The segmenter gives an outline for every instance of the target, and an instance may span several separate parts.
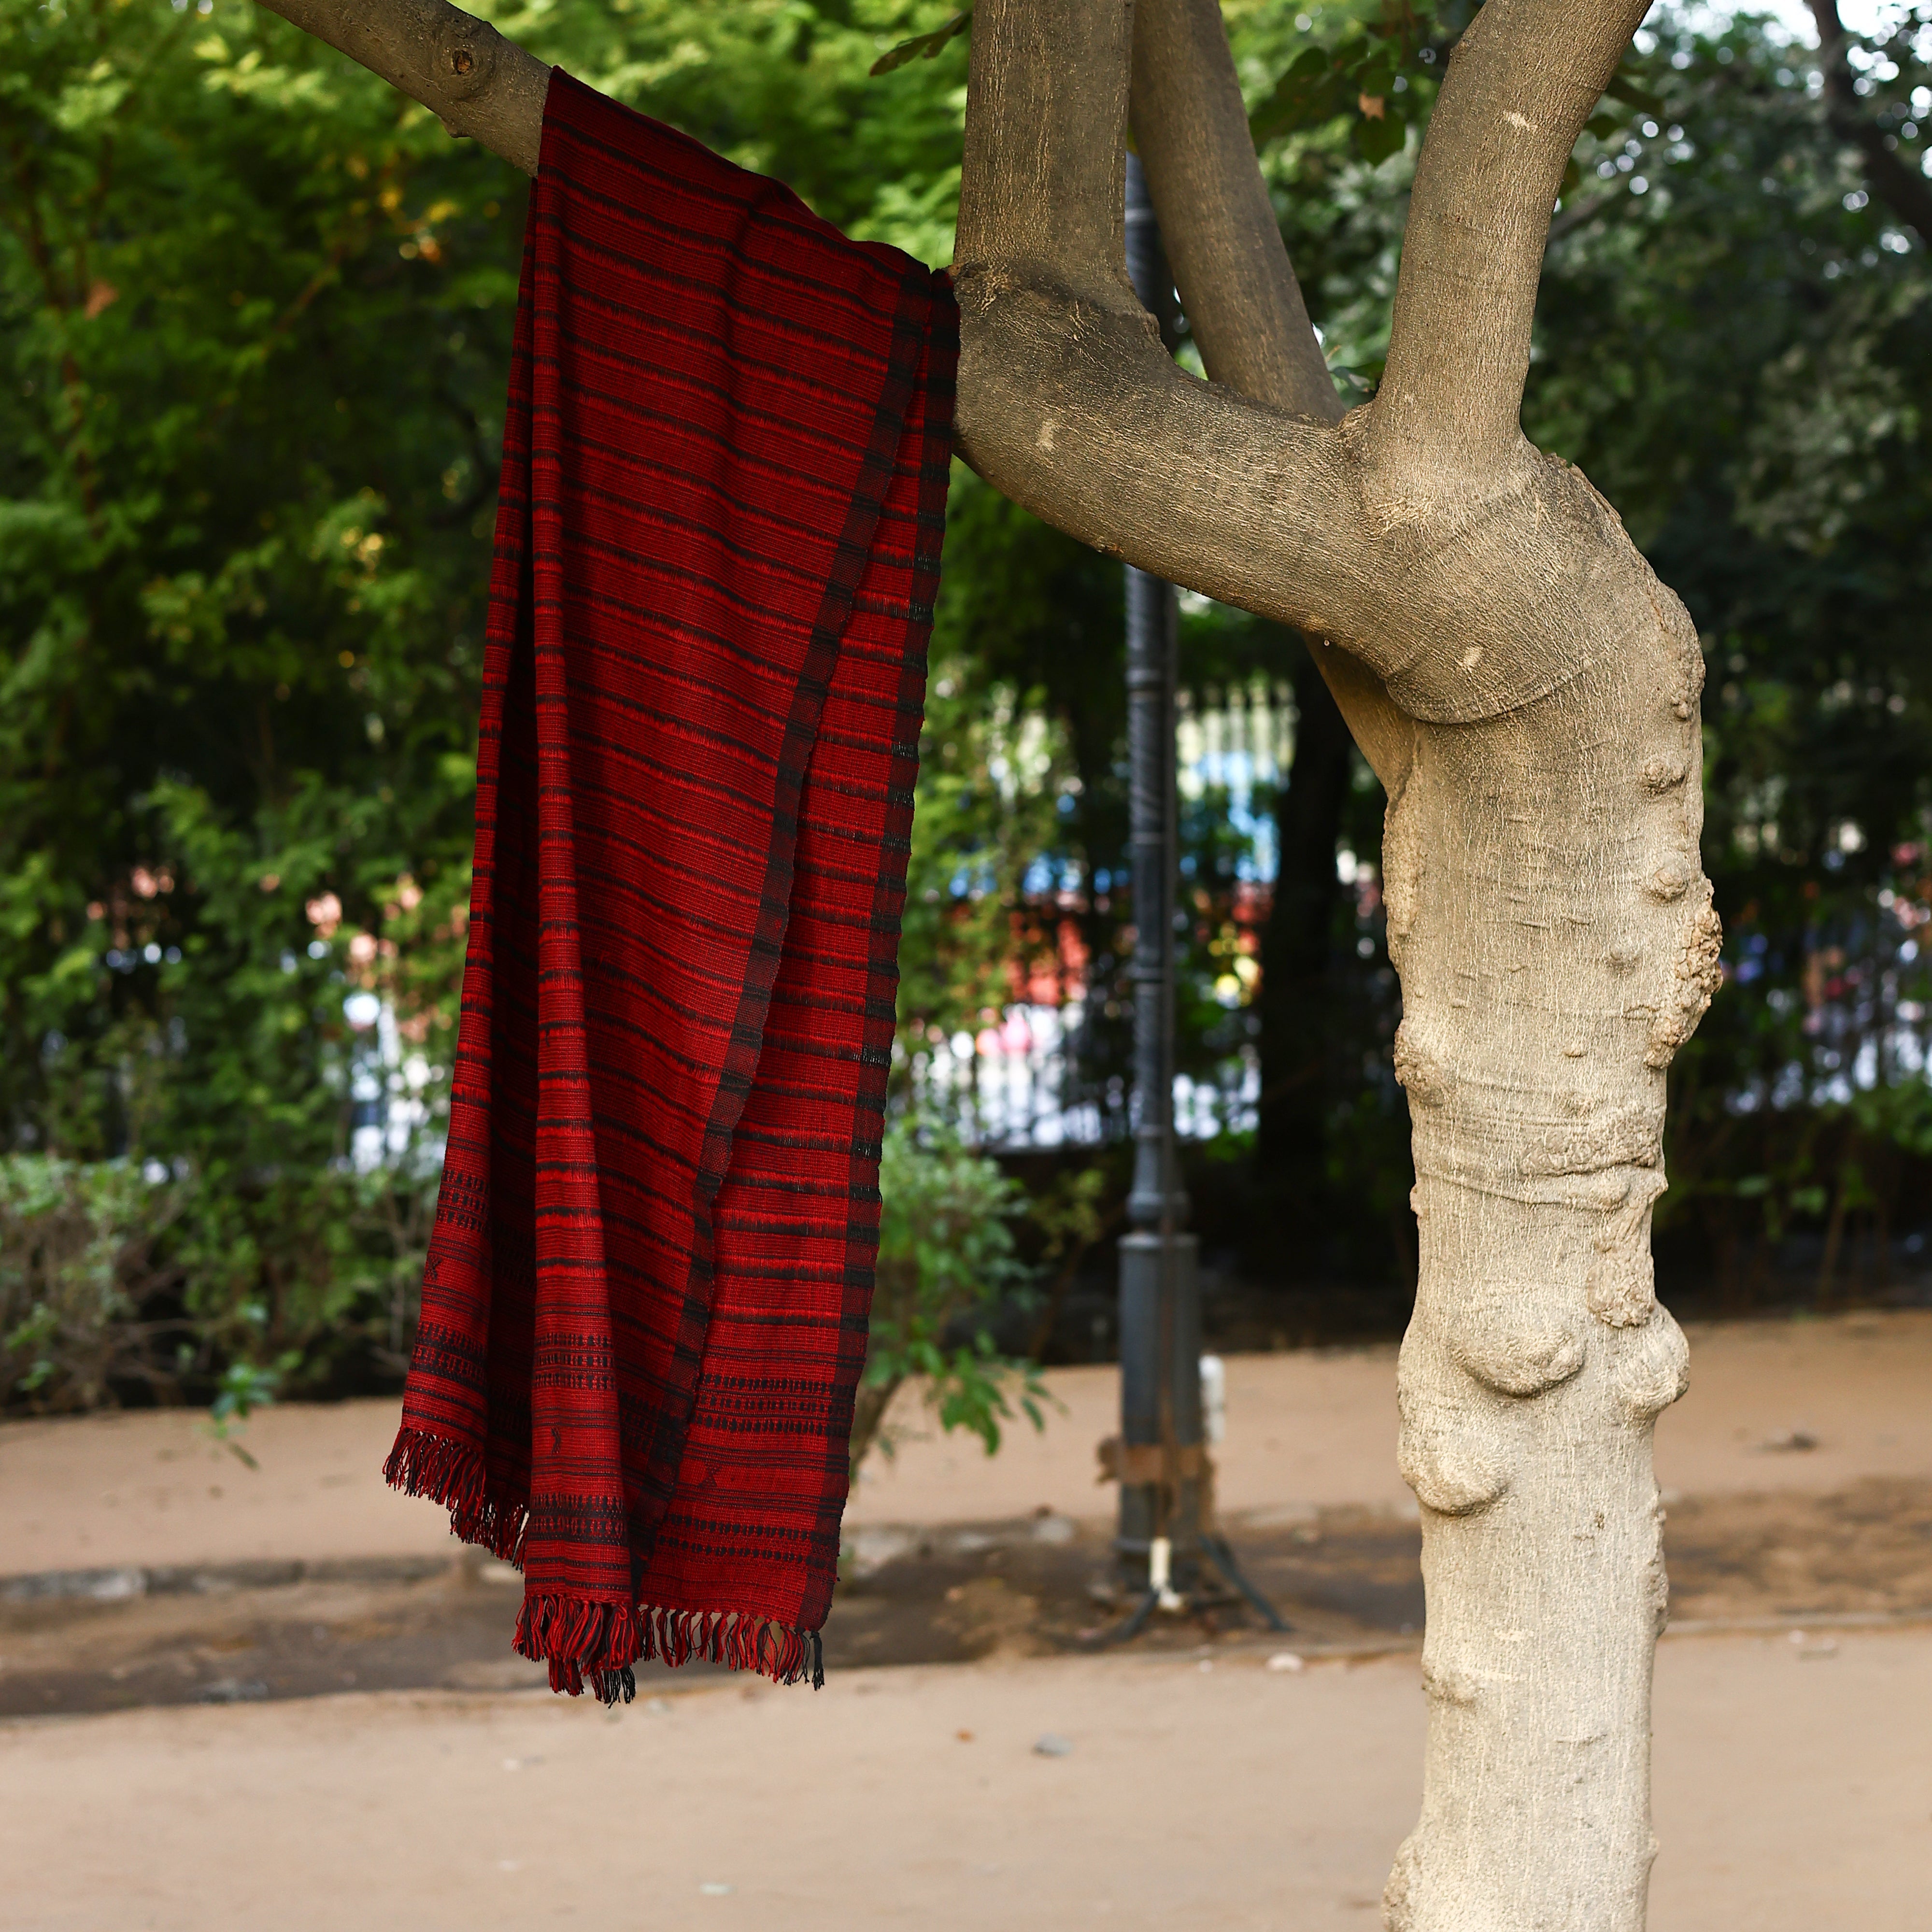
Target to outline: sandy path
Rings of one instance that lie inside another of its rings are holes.
[[[360,1922],[428,1932],[569,1923],[604,1932],[848,1932],[874,1925],[938,1932],[1083,1927],[1370,1928],[1390,1856],[1414,1817],[1423,1712],[1413,1656],[1273,1673],[1253,1652],[1216,1662],[1143,1654],[838,1673],[819,1697],[755,1686],[691,1687],[616,1716],[535,1694],[392,1694],[0,1724],[0,1920],[9,1931],[326,1931]],[[1932,1923],[1932,1627],[1789,1642],[1786,1634],[1668,1638],[1658,1658],[1655,1932],[1883,1932]],[[388,1402],[273,1411],[248,1432],[260,1471],[246,1471],[178,1414],[0,1426],[0,1574],[95,1565],[396,1556],[448,1548],[439,1513],[389,1494],[376,1474],[394,1425]],[[1694,1390],[1659,1431],[1660,1477],[1688,1496],[1844,1492],[1863,1477],[1932,1474],[1932,1313],[1705,1329],[1694,1334]],[[1233,1360],[1222,1491],[1231,1513],[1407,1503],[1393,1472],[1393,1350]],[[1112,1426],[1113,1373],[1096,1369],[1051,1378],[1067,1412],[989,1462],[967,1444],[914,1439],[856,1500],[856,1521],[946,1523],[1053,1510],[1092,1519],[1112,1507],[1091,1478],[1093,1442]],[[1064,1757],[1032,1750],[1048,1731],[1072,1742]],[[1816,1439],[1810,1450],[1766,1448],[1796,1430]]]
[[[378,1473],[394,1430],[392,1401],[270,1410],[250,1424],[245,1438],[261,1466],[252,1472],[198,1433],[196,1417],[181,1412],[0,1424],[0,1575],[97,1566],[350,1558],[433,1552],[449,1546],[440,1513],[386,1490]],[[1700,1496],[1783,1490],[1834,1492],[1864,1475],[1932,1475],[1932,1310],[1804,1322],[1713,1325],[1693,1330],[1692,1391],[1660,1420],[1658,1473],[1665,1489]],[[1394,1472],[1394,1351],[1391,1348],[1233,1357],[1228,1363],[1228,1437],[1219,1456],[1221,1502],[1228,1514],[1354,1504],[1407,1508],[1412,1499]],[[904,1412],[915,1437],[862,1480],[848,1520],[941,1524],[1021,1515],[1042,1507],[1082,1520],[1110,1514],[1113,1492],[1094,1484],[1094,1444],[1115,1427],[1118,1384],[1111,1367],[1054,1371],[1047,1381],[1063,1408],[1040,1437],[1023,1426],[991,1460],[968,1438],[921,1439],[916,1405]],[[1768,1453],[1762,1444],[1796,1430],[1816,1438],[1818,1447],[1804,1453]]]
[[[566,1923],[594,1932],[844,1932],[872,1926],[945,1932],[1084,1928],[1369,1928],[1393,1849],[1414,1817],[1423,1708],[1412,1658],[1270,1673],[1257,1658],[1225,1660],[1206,1674],[1190,1660],[1131,1657],[845,1674],[818,1696],[734,1685],[682,1693],[614,1717],[543,1696],[359,1697],[0,1725],[0,1791],[10,1844],[4,1917],[10,1932],[331,1932],[357,1924],[452,1932]],[[1665,1849],[1654,1882],[1652,1932],[1878,1932],[1924,1924],[1932,1879],[1932,1631],[1838,1637],[1834,1652],[1807,1660],[1782,1637],[1667,1640],[1659,1653],[1656,1810]],[[1048,1731],[1071,1743],[1064,1757],[1033,1751]]]

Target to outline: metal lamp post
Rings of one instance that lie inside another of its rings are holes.
[[[1198,1585],[1204,1556],[1278,1629],[1286,1626],[1242,1576],[1214,1528],[1210,1468],[1204,1442],[1200,1366],[1201,1321],[1198,1238],[1185,1228],[1190,1204],[1178,1172],[1173,1116],[1179,842],[1175,752],[1176,599],[1172,585],[1130,566],[1126,569],[1130,854],[1136,942],[1129,974],[1135,991],[1135,1166],[1126,1208],[1130,1230],[1120,1241],[1120,1493],[1117,1555],[1144,1594],[1120,1635],[1132,1635],[1155,1608],[1179,1609]],[[1141,302],[1156,319],[1171,352],[1177,343],[1178,304],[1138,158],[1130,153],[1126,170],[1126,247],[1129,274]]]

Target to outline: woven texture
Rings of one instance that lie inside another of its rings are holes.
[[[391,1482],[448,1505],[455,1532],[525,1570],[517,1648],[548,1661],[556,1688],[628,1696],[637,1658],[705,1656],[789,1681],[818,1676],[818,1630],[830,1604],[877,1245],[878,1163],[925,668],[943,527],[958,327],[946,280],[886,247],[849,242],[779,186],[558,74],[553,80],[528,225],[505,436],[479,745],[475,874],[446,1162]]]

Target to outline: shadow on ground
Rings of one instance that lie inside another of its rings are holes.
[[[349,1690],[541,1687],[546,1673],[509,1651],[521,1580],[508,1567],[464,1552],[452,1558],[87,1572],[0,1582],[0,1716],[74,1714],[148,1706],[298,1698]],[[1072,1653],[1105,1646],[1125,1610],[1104,1528],[1048,1515],[937,1531],[872,1527],[854,1534],[825,1644],[827,1670]],[[1696,1623],[1932,1615],[1932,1482],[1870,1479],[1836,1496],[1784,1493],[1673,1502],[1666,1532],[1674,1619]],[[1232,1598],[1154,1621],[1133,1642],[1140,1648],[1176,1650],[1262,1642],[1311,1652],[1407,1646],[1418,1642],[1424,1612],[1416,1524],[1365,1510],[1258,1515],[1227,1526],[1249,1575],[1292,1626],[1282,1638]],[[640,1690],[664,1673],[640,1672]]]

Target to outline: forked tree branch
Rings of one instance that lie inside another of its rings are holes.
[[[1341,627],[1283,592],[1281,558],[1320,549],[1343,526],[1339,445],[1331,425],[1267,409],[1185,375],[1172,363],[1126,278],[1120,225],[1133,12],[1130,0],[982,0],[976,10],[955,270],[964,322],[958,425],[969,460],[1004,492],[1076,536],[1171,580],[1322,632]]]
[[[964,326],[958,425],[967,457],[998,488],[1064,530],[1162,576],[1340,644],[1362,661],[1412,717],[1446,722],[1498,715],[1555,688],[1579,672],[1577,613],[1591,612],[1594,650],[1615,650],[1654,621],[1618,548],[1595,541],[1615,520],[1592,491],[1524,443],[1515,427],[1542,240],[1564,154],[1636,18],[1641,0],[1489,0],[1482,36],[1451,69],[1425,152],[1418,193],[1426,233],[1411,230],[1391,373],[1376,403],[1336,424],[1196,380],[1174,367],[1126,279],[1122,247],[1122,176],[1132,58],[1132,0],[981,0],[975,24],[956,269]],[[443,0],[272,0],[274,9],[356,58],[527,172],[536,166],[549,69]],[[1321,406],[1295,317],[1268,325],[1257,290],[1294,286],[1250,160],[1237,167],[1231,81],[1198,15],[1173,30],[1194,50],[1170,80],[1181,111],[1207,117],[1198,147],[1148,126],[1170,182],[1220,206],[1195,300],[1232,346],[1235,322],[1252,316],[1272,348],[1249,351],[1243,374]],[[1511,610],[1510,635],[1456,652],[1476,602]],[[1365,744],[1382,770],[1396,748]]]
[[[1345,412],[1310,320],[1256,155],[1217,0],[1135,0],[1131,111],[1132,128],[1191,329],[1210,377],[1247,398],[1322,422],[1335,422]],[[1412,756],[1414,729],[1367,667],[1348,654],[1316,640],[1316,662],[1357,742],[1384,787],[1394,791]]]
[[[958,424],[970,460],[998,488],[1072,534],[1168,579],[1341,644],[1371,668],[1411,716],[1443,723],[1492,716],[1521,705],[1577,674],[1580,638],[1611,650],[1654,626],[1653,611],[1608,509],[1573,472],[1532,448],[1516,426],[1537,266],[1572,121],[1580,126],[1601,82],[1577,77],[1576,41],[1607,77],[1636,0],[1493,0],[1558,76],[1530,72],[1508,46],[1465,62],[1444,85],[1448,158],[1436,162],[1432,222],[1408,285],[1407,386],[1386,380],[1376,402],[1336,423],[1274,410],[1180,373],[1126,284],[1117,237],[1132,8],[1125,0],[981,0],[976,13],[956,274],[964,322]],[[1461,158],[1504,211],[1498,266],[1456,176]],[[1510,609],[1511,634],[1467,647],[1474,609]],[[1534,177],[1528,188],[1498,175],[1505,160]],[[1433,352],[1420,338],[1435,308],[1441,318]],[[1403,399],[1392,431],[1384,427],[1392,390]],[[1511,91],[1540,121],[1501,101]]]

